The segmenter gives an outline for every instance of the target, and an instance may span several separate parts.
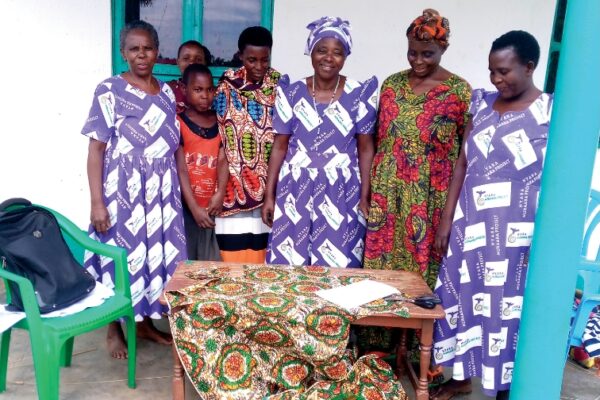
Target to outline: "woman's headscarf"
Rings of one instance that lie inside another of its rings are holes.
[[[448,45],[448,38],[450,34],[449,22],[447,18],[441,17],[436,10],[430,9],[425,9],[422,14],[413,21],[407,30],[406,34],[409,39],[410,38],[421,41],[434,41],[445,49]]]
[[[310,31],[307,41],[304,54],[309,55],[311,54],[317,42],[324,38],[332,37],[339,40],[342,44],[345,50],[345,55],[347,56],[351,53],[352,43],[352,39],[350,33],[351,28],[349,22],[337,17],[323,17],[308,24],[307,27]]]

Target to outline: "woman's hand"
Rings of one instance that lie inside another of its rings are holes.
[[[442,218],[439,225],[434,238],[433,250],[442,257],[446,256],[449,241],[450,231],[451,231],[452,221]]]
[[[206,229],[210,229],[215,227],[215,223],[209,214],[206,208],[195,205],[190,210],[194,219],[198,226]]]
[[[216,216],[220,214],[223,208],[223,201],[225,193],[217,192],[211,197],[207,209],[207,213],[211,216]]]
[[[272,228],[274,216],[274,199],[270,196],[265,196],[263,204],[261,208],[261,214],[262,220],[264,224]]]
[[[106,207],[104,204],[97,204],[93,206],[92,204],[90,217],[91,223],[94,227],[95,231],[101,233],[106,233],[111,226],[110,220],[110,216]]]

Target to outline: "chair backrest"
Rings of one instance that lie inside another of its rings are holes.
[[[600,197],[600,192],[591,189],[590,195],[582,244],[582,260],[578,268],[577,288],[588,294],[595,294],[600,293]]]

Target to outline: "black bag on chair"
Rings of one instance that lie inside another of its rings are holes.
[[[33,205],[26,199],[10,199],[0,204],[0,265],[8,271],[24,277],[32,283],[41,314],[64,308],[80,300],[95,288],[95,279],[74,258],[63,237],[57,221],[53,214],[46,209]],[[11,309],[23,311],[23,304],[21,294],[16,283],[8,281],[11,294]],[[11,206],[18,206],[6,211]]]

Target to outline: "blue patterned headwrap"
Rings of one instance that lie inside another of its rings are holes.
[[[308,24],[306,28],[310,30],[305,49],[305,55],[310,55],[317,42],[324,38],[328,38],[331,37],[339,40],[342,44],[345,50],[345,55],[347,56],[351,53],[352,43],[352,39],[350,33],[350,23],[338,17],[323,17]]]

